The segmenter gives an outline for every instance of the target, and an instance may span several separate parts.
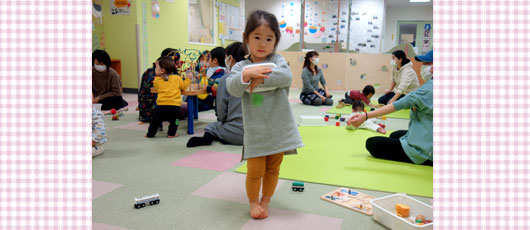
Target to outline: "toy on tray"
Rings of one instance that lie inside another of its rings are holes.
[[[304,188],[304,182],[293,182],[292,185],[292,190],[295,191],[303,192]]]
[[[410,207],[404,204],[402,204],[398,203],[397,205],[396,203],[396,214],[397,216],[405,218],[409,217],[410,209]]]
[[[370,200],[375,199],[375,197],[358,192],[351,189],[345,188],[338,188],[331,192],[324,195],[320,197],[321,199],[344,207],[368,215],[372,215],[373,213],[372,204],[371,206]]]
[[[135,198],[135,202],[134,207],[137,209],[145,207],[148,202],[150,206],[151,205],[158,204],[160,201],[159,194],[157,193],[155,194],[138,198]]]

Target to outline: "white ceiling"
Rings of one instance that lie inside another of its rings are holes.
[[[433,5],[432,0],[429,2],[423,3],[415,3],[417,2],[411,3],[410,0],[385,0],[387,5],[387,7],[405,7],[424,6],[428,6],[432,7]]]

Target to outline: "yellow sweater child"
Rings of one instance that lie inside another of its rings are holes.
[[[155,63],[155,72],[156,76],[153,83],[154,87],[158,91],[157,103],[157,107],[154,113],[150,124],[146,136],[150,138],[154,137],[162,121],[167,120],[169,123],[167,137],[172,138],[178,136],[176,133],[178,126],[178,121],[177,119],[180,112],[181,100],[181,91],[186,89],[190,83],[189,74],[184,82],[181,77],[176,75],[168,75],[176,71],[175,62],[171,57],[160,57]]]

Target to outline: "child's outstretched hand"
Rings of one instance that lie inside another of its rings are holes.
[[[365,119],[365,114],[356,114],[349,119],[348,118],[347,124],[350,125],[351,125],[357,128],[363,123],[364,123]]]

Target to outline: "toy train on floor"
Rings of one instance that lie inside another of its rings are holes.
[[[137,210],[138,209],[145,207],[148,202],[150,206],[151,205],[158,204],[160,201],[159,194],[157,193],[155,194],[138,198],[135,198],[135,202],[134,206]]]

